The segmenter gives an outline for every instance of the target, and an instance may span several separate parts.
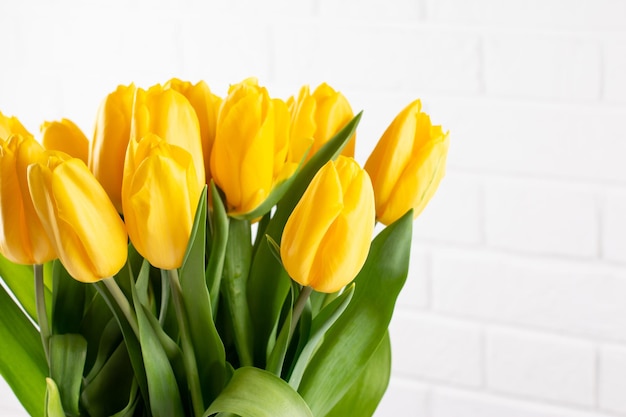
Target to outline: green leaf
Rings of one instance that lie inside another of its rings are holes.
[[[259,245],[254,257],[248,281],[248,302],[253,323],[255,347],[255,362],[262,365],[265,357],[265,351],[273,326],[277,319],[288,291],[291,281],[280,264],[276,262],[268,245]],[[324,164],[338,155],[353,135],[363,113],[359,113],[340,131],[317,151],[301,170],[296,175],[288,191],[278,203],[276,212],[266,229],[265,233],[272,237],[275,242],[280,243],[285,223],[314,176]]]
[[[52,326],[52,334],[79,333],[83,316],[85,299],[85,292],[86,284],[80,282],[72,278],[58,259],[53,261],[52,273],[53,283]],[[66,410],[68,409],[66,404]],[[54,380],[59,383],[56,379]]]
[[[231,321],[235,345],[241,367],[254,365],[253,356],[253,334],[252,322],[248,305],[247,292],[248,277],[252,254],[251,230],[249,221],[230,218],[229,233],[222,281],[220,290],[224,300],[223,306]]]
[[[135,417],[135,410],[138,404],[140,399],[138,395],[137,396],[138,390],[138,385],[134,382],[131,390],[131,394],[130,399],[126,407],[120,411],[110,416],[113,417]]]
[[[191,339],[194,351],[205,404],[209,404],[215,399],[226,383],[225,360],[225,350],[214,323],[210,295],[205,282],[205,248],[207,213],[207,191],[206,186],[200,199],[196,214],[188,247],[180,273],[180,281]],[[217,242],[213,246],[213,250],[217,251],[222,244]],[[208,267],[216,267],[214,264]],[[213,235],[218,236],[219,232]]]
[[[283,366],[284,360],[286,356],[289,345],[290,331],[292,321],[293,303],[294,302],[292,292],[291,295],[286,302],[287,313],[281,329],[276,341],[268,355],[266,369],[271,372],[280,377]],[[275,325],[278,326],[278,321]]]
[[[85,382],[88,383],[99,373],[111,355],[119,346],[123,339],[122,334],[116,319],[112,317],[104,327],[100,327],[101,337],[97,346],[89,346],[89,341],[87,341],[88,345],[88,355],[90,349],[95,352],[95,356],[94,361],[91,367],[87,369],[87,362],[86,367],[88,373],[85,377]]]
[[[117,339],[114,344],[117,345],[122,338],[122,333],[113,314],[102,297],[96,292],[90,296],[90,301],[87,302],[79,333],[83,335],[87,341],[88,347],[85,368],[90,372],[96,365],[97,357],[101,355],[103,342],[103,338],[110,333],[115,334]],[[95,285],[91,290],[96,291]]]
[[[298,389],[298,387],[306,367],[328,329],[332,326],[345,310],[349,304],[353,296],[355,288],[355,284],[351,284],[342,294],[321,310],[319,314],[314,318],[311,326],[310,335],[307,342],[299,356],[289,379],[289,383],[294,389]]]
[[[147,378],[150,408],[152,413],[155,417],[183,417],[185,416],[179,390],[174,373],[168,359],[165,351],[159,339],[155,333],[147,317],[147,313],[139,302],[137,294],[133,285],[132,290],[133,300],[137,317],[139,329],[139,341]]]
[[[124,341],[120,341],[115,349],[108,355],[104,364],[98,368],[98,372],[85,381],[85,385],[81,397],[81,403],[84,407],[90,417],[108,417],[119,411],[131,403],[136,405],[137,393],[137,385],[134,378],[134,374],[126,346]]]
[[[232,378],[226,387],[205,413],[205,417],[221,412],[232,413],[242,417],[314,417],[304,400],[287,383],[270,372],[251,367],[242,367],[235,371]]]
[[[113,298],[106,286],[101,282],[96,282],[95,287],[102,298],[103,298],[115,317],[121,329],[129,355],[132,367],[142,395],[145,400],[148,401],[149,393],[146,372],[143,360],[141,347],[139,341],[127,319]],[[132,277],[132,272],[128,271],[126,273],[118,275],[120,281],[127,279],[134,280]],[[128,263],[126,267],[121,269],[126,269],[130,270]]]
[[[227,245],[228,237],[229,223],[225,207],[215,184],[211,180],[211,192],[212,202],[211,223],[213,231],[211,249],[206,271],[206,284],[209,291],[213,318],[217,314],[219,295]]]
[[[54,381],[50,378],[45,378],[46,384],[45,407],[45,417],[65,417],[65,413],[62,404],[59,391],[57,386]]]
[[[388,331],[385,336],[361,373],[341,400],[337,403],[326,417],[364,417],[373,415],[385,392],[389,382],[391,371],[391,347]]]
[[[35,297],[33,268],[29,265],[14,264],[0,254],[0,276],[4,282],[24,309],[35,322],[37,322],[37,314],[36,310]],[[50,298],[50,291],[46,290],[48,301]]]
[[[406,279],[410,254],[412,223],[412,210],[382,231],[373,241],[366,263],[355,280],[356,284],[355,293],[352,300],[342,315],[328,331],[322,344],[309,363],[298,390],[315,415],[325,416],[343,396],[375,351],[386,332],[393,313],[396,299]]]
[[[39,416],[44,415],[44,402],[46,390],[45,379],[48,373],[48,368],[40,336],[37,330],[3,287],[0,285],[0,372],[18,399],[30,415]],[[33,281],[31,276],[28,281]]]
[[[79,404],[79,400],[81,392],[81,384],[86,356],[87,344],[86,340],[79,334],[65,334],[63,335],[53,335],[50,339],[50,376],[57,384],[61,397],[62,408],[70,414],[76,416],[80,415]]]

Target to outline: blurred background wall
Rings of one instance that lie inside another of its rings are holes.
[[[390,120],[413,99],[419,97],[434,121],[452,132],[448,174],[432,203],[416,222],[411,272],[392,324],[393,375],[389,390],[376,416],[451,417],[588,417],[626,416],[626,0],[306,0],[158,1],[0,0],[0,112],[18,116],[33,133],[43,121],[66,117],[75,121],[90,137],[99,101],[119,84],[134,82],[143,88],[175,76],[193,81],[205,79],[214,91],[223,95],[230,84],[255,75],[274,96],[288,98],[302,85],[326,81],[347,96],[355,110],[366,110],[358,132],[357,158],[363,163]],[[0,415],[25,415],[7,387],[0,380]]]

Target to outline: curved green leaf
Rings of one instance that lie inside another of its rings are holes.
[[[33,320],[37,323],[37,314],[34,293],[35,295],[33,275],[33,267],[29,265],[14,264],[0,254],[0,277],[13,294],[20,304]],[[46,287],[46,300],[50,300],[51,292]]]
[[[87,343],[83,336],[76,334],[65,334],[63,335],[53,335],[50,339],[50,376],[57,384],[61,397],[61,401],[65,410],[72,415],[80,415],[79,405],[80,393],[86,355]]]
[[[266,369],[278,376],[280,376],[289,345],[290,339],[290,329],[292,321],[293,303],[293,292],[286,302],[287,312],[282,328],[278,334],[276,340],[271,349],[268,353]],[[272,333],[278,332],[278,321]]]
[[[225,351],[224,347],[214,323],[210,295],[205,280],[205,253],[207,210],[207,188],[205,187],[199,202],[186,255],[180,273],[180,281],[190,335],[195,355],[199,377],[205,404],[210,404],[226,384],[225,361]],[[212,246],[214,251],[218,251],[221,244],[217,243]]]
[[[113,314],[121,330],[138,385],[143,397],[147,402],[149,397],[149,393],[145,366],[143,360],[141,347],[137,336],[122,311],[115,301],[113,301],[113,296],[101,280],[94,285],[100,295],[104,300]],[[133,280],[129,264],[122,270],[127,269],[126,273],[119,275],[121,282],[125,279]]]
[[[97,373],[91,374],[84,382],[84,387],[81,397],[81,403],[89,416],[94,417],[107,417],[112,415],[130,404],[136,405],[137,401],[138,386],[134,378],[134,373],[124,341],[117,341],[117,347],[111,352],[107,352],[107,357],[103,365],[97,368]]]
[[[48,367],[39,333],[28,318],[16,304],[4,288],[0,284],[0,373],[4,378],[15,394],[18,399],[30,415],[39,416],[44,415],[44,402],[46,390],[46,384],[45,379],[48,373]],[[28,281],[33,281],[31,276]]]
[[[206,272],[206,284],[209,291],[213,318],[217,315],[219,295],[220,288],[228,239],[228,233],[229,223],[225,207],[215,184],[211,180],[211,186],[212,208],[210,219],[213,232],[212,233],[211,247]]]
[[[321,310],[319,314],[314,318],[311,327],[310,335],[305,345],[296,362],[293,370],[289,378],[289,383],[294,389],[298,389],[299,384],[306,367],[326,332],[335,322],[345,310],[349,304],[354,293],[355,285],[351,284],[343,293]]]
[[[185,417],[178,385],[174,373],[162,344],[151,325],[143,306],[139,301],[137,293],[134,286],[131,287],[139,329],[139,341],[147,378],[150,408],[152,413],[155,417]]]
[[[253,345],[254,335],[247,297],[247,286],[252,254],[251,226],[249,221],[230,218],[229,233],[222,280],[220,290],[224,301],[223,308],[229,316],[235,345],[239,361],[242,366],[250,366],[254,364],[253,357]]]
[[[364,417],[373,415],[385,392],[388,386],[391,372],[391,347],[388,331],[385,336],[365,367],[363,371],[347,392],[325,417]]]
[[[255,253],[248,281],[248,302],[253,323],[255,347],[255,364],[264,365],[267,342],[280,312],[291,282],[281,265],[275,260],[268,245],[259,245]],[[356,116],[330,140],[319,149],[295,176],[290,188],[277,205],[277,211],[264,232],[276,242],[280,243],[284,226],[289,216],[316,173],[326,162],[336,157],[351,138],[361,118],[362,112]]]
[[[343,396],[378,347],[388,328],[397,297],[406,279],[410,255],[411,236],[413,216],[410,210],[404,216],[381,232],[373,241],[366,263],[355,280],[356,286],[353,299],[341,316],[329,330],[322,344],[308,365],[299,388],[300,393],[316,416],[325,416]]]
[[[230,381],[220,395],[211,405],[204,415],[206,417],[221,412],[232,413],[242,417],[314,417],[304,400],[283,380],[271,373],[254,367],[242,367],[235,371]]]
[[[85,290],[87,285],[72,278],[58,259],[52,262],[53,293],[52,310],[52,318],[50,321],[52,325],[52,334],[79,333],[83,316],[85,300]],[[55,382],[60,383],[55,378]]]

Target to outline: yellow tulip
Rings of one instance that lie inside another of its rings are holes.
[[[298,163],[287,163],[290,121],[287,105],[283,101],[270,98],[266,89],[257,85],[256,79],[248,79],[231,87],[222,106],[217,123],[216,136],[211,155],[211,169],[214,181],[225,192],[229,214],[243,214],[251,212],[263,202],[276,184],[289,177],[296,169]]]
[[[81,160],[57,151],[47,151],[47,162],[39,162],[30,166],[28,172],[28,181],[35,209],[62,263],[73,278],[81,282],[90,283],[115,275],[125,264],[127,257],[127,234],[122,220],[102,187]]]
[[[354,116],[351,106],[345,96],[323,82],[311,95],[308,86],[302,86],[297,99],[291,98],[288,102],[291,111],[292,123],[290,160],[298,163],[310,147],[306,160],[310,159],[317,151],[349,122]],[[356,135],[353,135],[341,153],[346,156],[354,157]],[[311,137],[313,141],[312,147],[310,141]]]
[[[198,181],[193,159],[187,150],[168,143],[154,134],[149,134],[141,139],[132,138],[130,142],[125,167],[122,191],[122,197],[125,220],[130,238],[137,251],[154,266],[163,269],[174,269],[181,266],[190,236],[196,210],[205,180]]]
[[[67,119],[62,119],[61,121],[45,122],[41,125],[42,143],[47,150],[56,150],[64,152],[73,157],[79,158],[86,164],[88,163],[89,147],[89,141],[79,127],[71,121]]]
[[[209,184],[211,179],[210,162],[210,156],[215,137],[217,119],[222,99],[218,96],[212,93],[208,85],[203,80],[194,85],[189,82],[182,81],[178,79],[172,79],[165,84],[165,88],[172,88],[185,96],[195,110],[199,121],[206,179],[206,183]]]
[[[156,85],[147,90],[137,89],[134,103],[130,138],[139,140],[150,133],[154,134],[166,141],[168,144],[177,146],[187,151],[191,155],[198,180],[201,184],[206,184],[202,145],[198,117],[193,107],[184,95],[171,88],[165,89],[160,85]]]
[[[330,293],[337,291],[352,281],[361,269],[367,257],[375,224],[374,194],[368,174],[351,158],[341,156],[335,161],[330,161],[320,169],[313,179],[286,223],[282,237],[280,248],[281,258],[286,270],[295,281],[304,286],[309,286],[318,291]]]
[[[10,261],[21,264],[41,264],[55,258],[56,254],[50,241],[35,211],[28,186],[27,169],[30,164],[45,161],[44,148],[30,136],[26,137],[14,135],[8,141],[0,140],[0,252]]]
[[[435,192],[445,173],[446,159],[449,145],[448,132],[444,133],[441,126],[433,126],[428,115],[422,112],[420,100],[416,100],[399,113],[384,133],[364,167],[371,177],[375,193],[377,220],[386,225],[393,223],[410,209],[414,210],[414,217],[420,214]]]
[[[18,134],[24,137],[32,137],[32,135],[21,123],[18,119],[14,116],[9,117],[4,115],[0,111],[0,140],[8,140],[10,136],[14,134]]]
[[[96,121],[95,130],[91,146],[89,158],[89,168],[105,190],[118,212],[122,212],[121,190],[125,156],[129,141],[132,111],[135,86],[132,84],[128,86],[118,86],[116,90],[108,95],[103,101],[99,108]]]

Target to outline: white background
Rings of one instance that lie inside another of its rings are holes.
[[[69,117],[91,135],[95,113],[101,99],[119,84],[133,82],[143,88],[174,76],[195,81],[203,78],[220,95],[233,83],[254,74],[275,96],[286,98],[303,85],[326,81],[347,95],[355,110],[366,110],[358,134],[357,157],[362,163],[389,122],[411,99],[420,97],[434,121],[452,132],[448,174],[431,205],[416,222],[411,273],[392,324],[394,364],[390,388],[376,416],[451,417],[602,417],[626,415],[626,0],[615,0],[233,0],[229,2],[120,0],[97,1],[49,0],[14,2],[0,0],[0,111],[17,116],[35,133],[42,121]],[[4,382],[0,387],[0,415],[25,415]]]

